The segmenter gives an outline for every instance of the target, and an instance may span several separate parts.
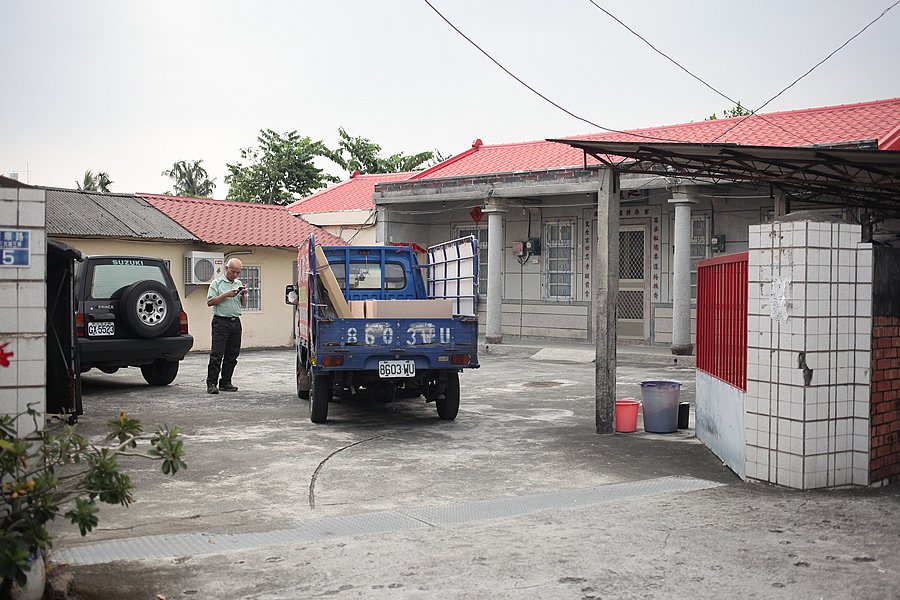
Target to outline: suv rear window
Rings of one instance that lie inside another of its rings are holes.
[[[109,299],[128,286],[139,281],[150,280],[157,281],[168,288],[168,284],[160,266],[156,265],[141,265],[99,264],[94,266],[93,278],[90,296],[94,299]]]

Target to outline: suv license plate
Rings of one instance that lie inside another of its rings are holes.
[[[380,361],[378,367],[380,378],[396,378],[411,377],[415,376],[415,362],[412,360],[404,360],[400,361]]]
[[[115,322],[88,322],[88,336],[94,337],[107,336],[113,336],[115,333]]]

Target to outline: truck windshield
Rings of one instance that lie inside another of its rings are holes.
[[[370,290],[381,289],[381,265],[377,263],[350,263],[350,290]],[[399,290],[406,288],[406,274],[403,265],[396,263],[385,263],[385,290]],[[346,280],[344,263],[335,263],[330,265],[341,289],[345,290]]]
[[[94,267],[91,289],[91,298],[96,299],[109,299],[128,286],[139,281],[152,280],[167,285],[162,269],[157,265],[129,265],[99,264]]]

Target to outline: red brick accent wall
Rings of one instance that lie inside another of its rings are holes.
[[[872,369],[871,428],[872,441],[870,459],[870,483],[900,480],[900,317],[876,316],[872,339]]]

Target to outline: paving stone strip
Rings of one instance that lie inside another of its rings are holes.
[[[478,500],[442,505],[334,516],[303,520],[288,528],[266,532],[230,534],[224,533],[198,533],[133,537],[55,549],[52,556],[53,562],[87,565],[121,561],[168,558],[187,555],[212,554],[345,537],[394,533],[432,527],[451,526],[488,520],[515,517],[546,510],[582,508],[599,504],[666,494],[690,492],[718,487],[725,484],[688,477],[665,477],[653,479],[576,489],[563,489],[550,492]]]

